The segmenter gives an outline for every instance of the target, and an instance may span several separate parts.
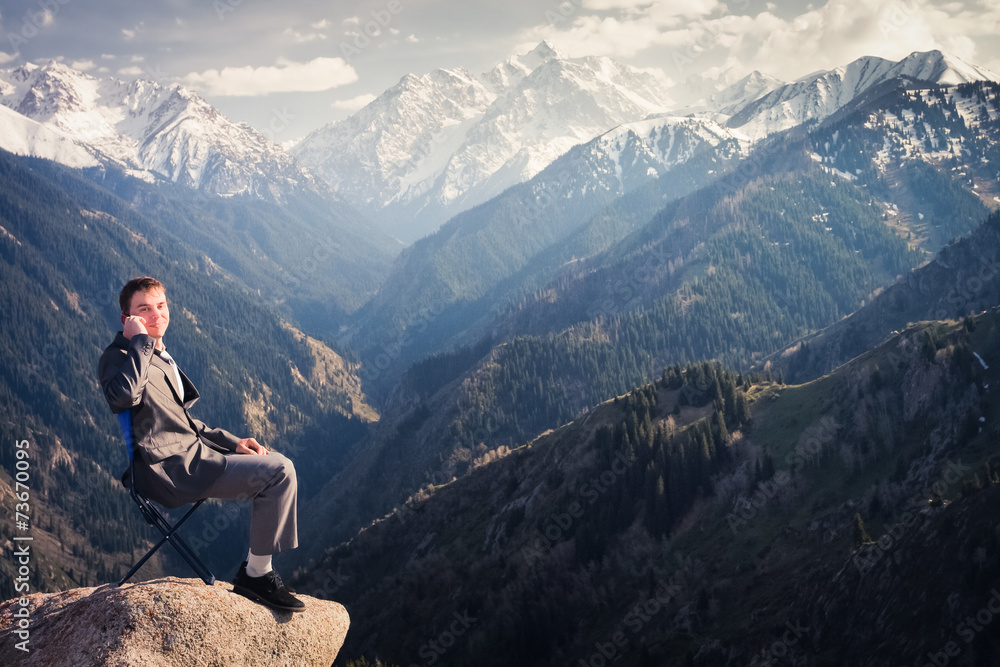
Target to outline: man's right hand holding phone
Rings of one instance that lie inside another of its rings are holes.
[[[123,326],[123,335],[125,338],[130,340],[135,334],[147,334],[148,332],[145,326],[145,320],[140,316],[128,316],[124,319]]]

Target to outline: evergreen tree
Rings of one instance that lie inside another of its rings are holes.
[[[854,526],[853,537],[855,546],[858,547],[874,543],[869,534],[860,513],[855,513],[854,518]]]

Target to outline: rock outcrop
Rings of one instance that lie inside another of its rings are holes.
[[[18,611],[23,608],[17,598],[0,603],[0,664],[86,667],[97,666],[134,667],[259,666],[330,667],[342,645],[349,627],[349,615],[341,604],[299,595],[306,605],[304,613],[277,612],[233,593],[231,584],[222,582],[207,587],[201,580],[170,577],[117,587],[112,584],[53,593],[39,593],[28,596],[28,653],[18,649]]]

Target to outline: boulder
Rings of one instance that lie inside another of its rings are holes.
[[[99,666],[132,667],[261,666],[330,667],[343,643],[349,626],[349,615],[341,604],[297,594],[307,607],[300,613],[275,611],[233,593],[231,583],[218,582],[209,587],[200,580],[169,577],[117,587],[112,584],[53,593],[37,593],[26,597],[27,605],[22,606],[18,597],[0,604],[0,664],[81,667]],[[16,648],[24,637],[17,635],[20,609],[28,609],[28,653]]]

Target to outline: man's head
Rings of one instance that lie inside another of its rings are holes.
[[[130,316],[135,316],[143,318],[148,334],[155,338],[162,338],[169,323],[169,313],[163,284],[155,278],[146,276],[132,279],[123,287],[119,297],[122,323]]]

